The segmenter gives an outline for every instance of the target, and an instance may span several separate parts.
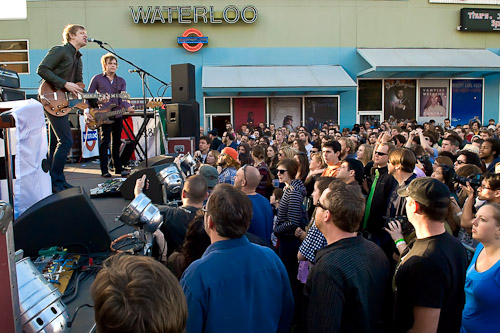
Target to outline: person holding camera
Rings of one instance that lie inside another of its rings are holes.
[[[486,203],[495,203],[500,204],[500,175],[494,174],[486,174],[479,187],[476,189],[471,186],[471,184],[467,182],[467,186],[462,186],[462,188],[467,194],[467,198],[463,207],[461,219],[461,227],[470,233],[472,229],[472,223],[475,217],[474,210],[477,210]],[[477,198],[479,202],[476,202],[476,190],[477,190]]]

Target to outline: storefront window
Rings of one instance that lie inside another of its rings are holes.
[[[230,112],[230,99],[228,98],[206,98],[204,102],[205,104],[205,113],[208,114],[229,114]]]
[[[274,123],[277,127],[286,126],[290,129],[294,129],[301,124],[301,109],[302,98],[298,97],[292,97],[288,98],[270,98],[270,123]]]
[[[358,111],[378,111],[382,110],[382,80],[358,80]]]
[[[324,123],[333,123],[338,124],[338,97],[305,97],[305,125],[308,131],[310,131],[314,128],[321,128]]]
[[[26,40],[15,40],[11,41],[0,41],[0,67],[4,66],[4,68],[15,71],[19,73],[25,73],[29,74],[29,64],[28,41]]]

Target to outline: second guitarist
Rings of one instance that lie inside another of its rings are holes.
[[[128,172],[123,169],[120,157],[121,135],[123,126],[122,115],[117,115],[113,124],[103,124],[99,129],[100,144],[99,145],[99,153],[101,173],[101,177],[111,177],[108,168],[108,156],[107,152],[111,142],[111,157],[116,175],[127,176]],[[116,58],[113,54],[109,53],[101,57],[101,64],[103,69],[103,73],[95,75],[91,80],[88,92],[91,93],[99,92],[101,94],[117,94],[126,91],[126,81],[122,78],[115,74],[118,68],[118,62]],[[123,108],[130,112],[135,112],[130,103],[118,98],[110,98],[108,102],[100,106],[102,109],[112,104],[117,105],[111,110],[117,110]],[[85,117],[91,117],[87,113]]]

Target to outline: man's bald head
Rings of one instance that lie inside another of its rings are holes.
[[[235,180],[234,186],[244,191],[245,193],[254,192],[260,182],[261,176],[259,170],[254,167],[249,165],[245,165],[245,166],[239,169],[238,170],[236,175]]]
[[[260,171],[259,173],[258,169],[252,166],[247,166],[244,171],[246,171],[246,183],[245,187],[246,187],[250,190],[255,191],[260,182],[261,178]]]

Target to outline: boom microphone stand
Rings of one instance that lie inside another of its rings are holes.
[[[146,124],[147,118],[146,93],[146,87],[147,89],[146,80],[146,76],[150,76],[167,87],[171,86],[171,83],[167,83],[146,71],[136,65],[130,61],[122,57],[115,52],[111,50],[104,46],[104,44],[108,45],[110,44],[90,38],[88,38],[88,41],[97,43],[101,48],[114,55],[121,60],[136,68],[135,70],[129,70],[129,72],[137,72],[140,77],[142,86],[143,102],[143,124]],[[144,140],[145,138],[145,157],[146,167],[148,167],[148,158],[147,131],[145,131]]]

